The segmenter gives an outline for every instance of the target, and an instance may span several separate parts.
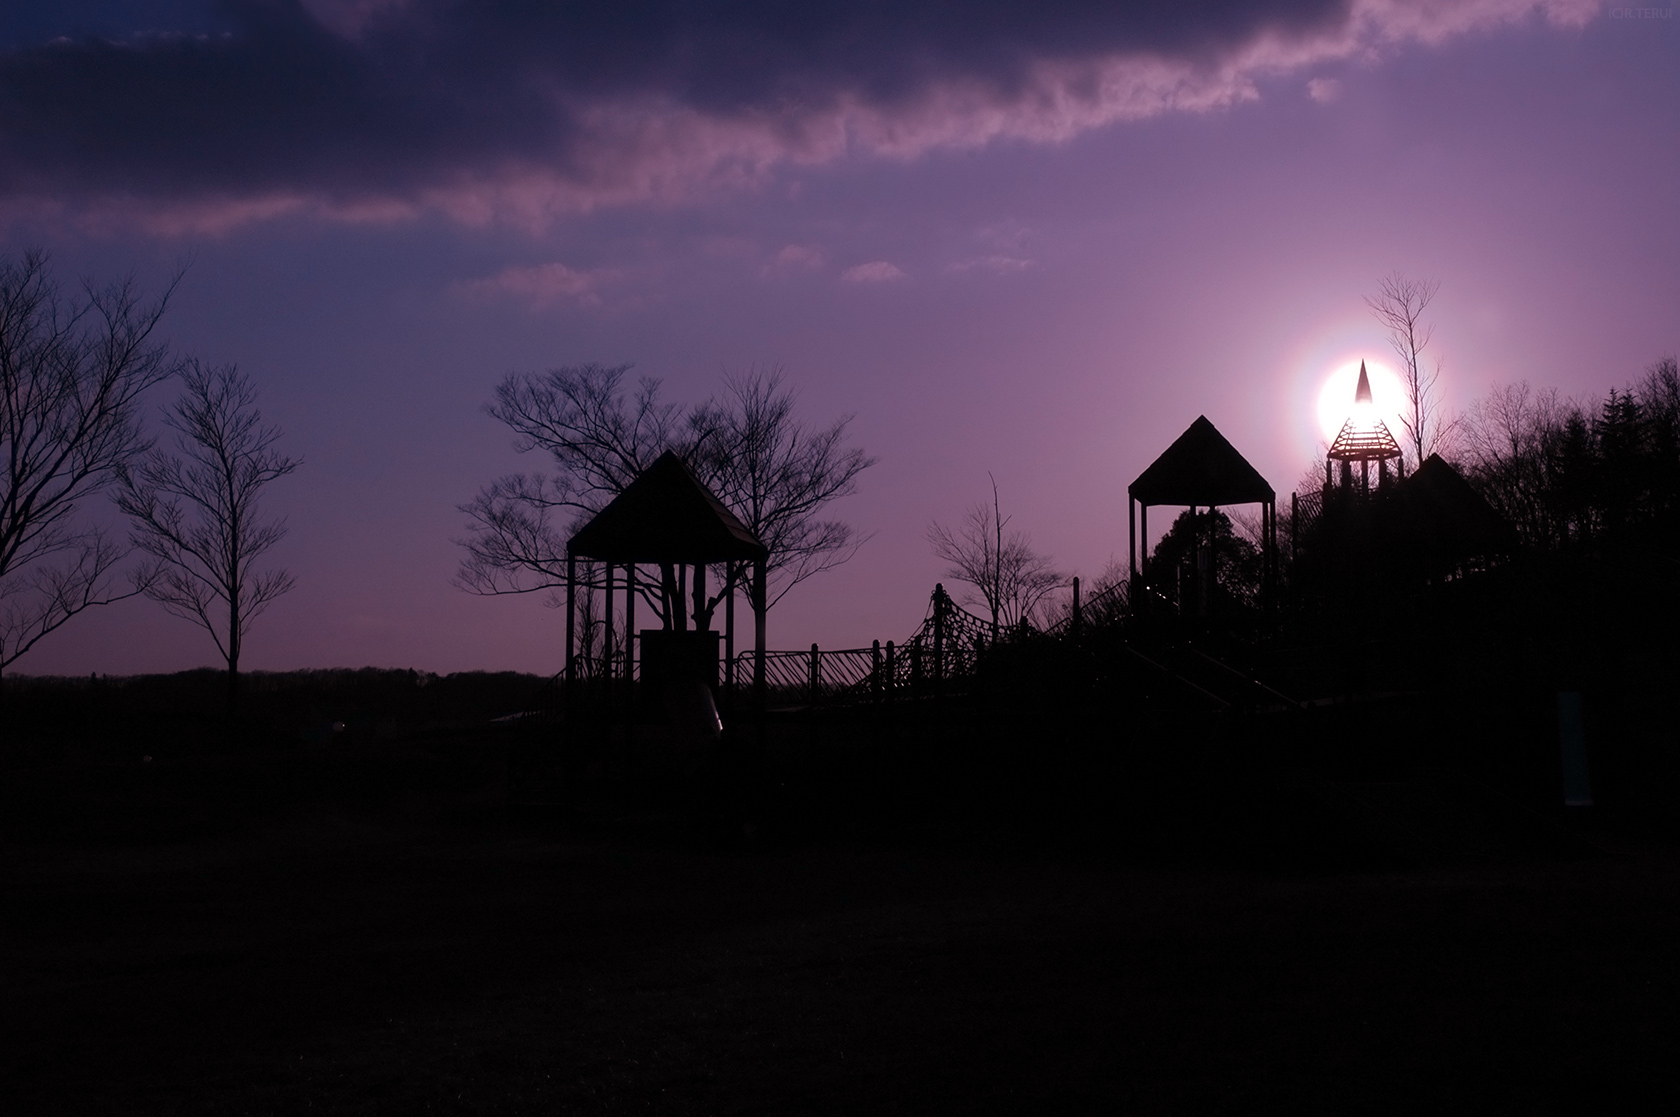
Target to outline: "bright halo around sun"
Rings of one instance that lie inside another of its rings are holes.
[[[1356,358],[1335,368],[1325,379],[1318,395],[1317,408],[1319,427],[1326,442],[1333,442],[1343,424],[1353,413],[1361,359]],[[1373,415],[1384,422],[1396,441],[1404,441],[1404,432],[1400,420],[1405,402],[1405,395],[1401,379],[1390,367],[1367,356],[1364,360],[1373,395]]]

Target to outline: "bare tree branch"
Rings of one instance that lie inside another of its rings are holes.
[[[726,377],[723,396],[684,411],[660,400],[660,381],[643,378],[632,388],[625,382],[630,366],[590,365],[506,377],[486,412],[514,430],[516,450],[547,452],[554,472],[509,475],[492,482],[460,509],[468,518],[468,536],[458,541],[467,550],[454,582],[470,592],[486,594],[530,593],[565,584],[567,539],[583,520],[597,512],[665,451],[674,451],[767,546],[771,588],[767,609],[803,580],[848,560],[866,539],[843,522],[818,518],[820,508],[855,490],[855,478],[875,460],[846,442],[849,415],[816,429],[796,417],[795,399],[776,370]],[[665,568],[657,582],[641,584],[641,596],[667,625],[687,623],[675,569]],[[695,604],[696,623],[705,624],[731,587],[731,570],[711,582],[718,592]]]
[[[989,610],[995,640],[1001,631],[1018,625],[1044,597],[1068,580],[1066,576],[1054,568],[1052,559],[1033,550],[1028,534],[1019,530],[1005,533],[1010,518],[1002,516],[994,478],[992,506],[976,503],[953,529],[934,521],[928,525],[927,538],[935,556],[949,564],[944,576],[973,588],[964,601]]]
[[[1408,278],[1396,270],[1381,280],[1378,294],[1364,299],[1375,316],[1388,330],[1390,343],[1401,363],[1403,384],[1408,402],[1400,421],[1414,454],[1413,469],[1430,454],[1446,447],[1460,421],[1445,414],[1438,385],[1444,365],[1438,357],[1430,368],[1423,353],[1432,339],[1433,327],[1424,321],[1424,313],[1439,290],[1439,281]]]
[[[144,303],[132,278],[100,288],[86,282],[79,297],[67,300],[52,279],[45,254],[33,250],[0,266],[0,597],[5,603],[0,622],[0,670],[82,610],[131,595],[112,590],[113,572],[124,551],[98,533],[74,526],[80,500],[106,489],[130,462],[150,447],[141,429],[139,407],[144,391],[176,373],[181,366],[153,336],[180,277],[179,272],[155,301]]]
[[[113,569],[126,555],[126,549],[112,543],[99,531],[90,531],[80,536],[70,557],[53,564],[43,563],[24,576],[0,582],[0,670],[28,652],[38,641],[87,608],[109,604],[146,592],[154,573],[145,568],[131,572],[126,590],[113,587]]]
[[[812,428],[795,416],[796,395],[785,387],[782,371],[776,369],[726,376],[723,403],[707,403],[693,411],[689,426],[695,437],[697,471],[722,500],[767,547],[770,588],[766,608],[771,607],[800,582],[849,560],[868,539],[843,522],[817,519],[819,510],[833,500],[855,493],[857,476],[877,461],[859,448],[845,445],[851,415],[842,416],[824,428]]]
[[[165,420],[176,433],[176,453],[153,450],[136,469],[124,471],[117,505],[133,520],[133,544],[155,560],[155,575],[144,591],[172,614],[198,624],[210,634],[228,669],[230,704],[237,691],[238,668],[245,637],[257,616],[295,584],[285,570],[256,571],[254,563],[286,534],[284,520],[261,520],[258,500],[266,485],[293,472],[301,462],[278,453],[279,428],[262,426],[255,385],[233,365],[210,368],[190,360],[183,374],[184,392]]]

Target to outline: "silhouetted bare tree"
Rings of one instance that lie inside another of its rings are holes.
[[[703,405],[695,411],[690,428],[697,432],[695,470],[767,548],[769,587],[765,606],[768,610],[798,583],[849,560],[867,539],[843,521],[818,519],[819,511],[833,500],[855,492],[857,475],[876,462],[861,449],[845,444],[852,415],[842,416],[823,428],[813,428],[795,415],[796,395],[784,386],[781,371],[753,372],[726,377],[723,400]],[[720,598],[714,598],[702,606],[702,624]]]
[[[566,540],[580,521],[597,512],[668,448],[688,457],[693,439],[677,406],[659,402],[660,382],[643,378],[631,395],[624,382],[630,367],[589,364],[535,373],[510,373],[498,386],[485,412],[513,430],[516,451],[542,450],[550,457],[555,471],[512,474],[493,481],[459,509],[469,517],[469,535],[458,542],[468,550],[455,579],[460,588],[486,595],[538,592],[566,584]],[[659,597],[650,601],[661,616],[669,616],[675,572]]]
[[[855,490],[856,476],[875,460],[846,442],[849,415],[816,429],[796,417],[794,396],[776,371],[727,377],[723,396],[685,410],[660,400],[661,382],[644,378],[632,389],[625,383],[630,367],[591,364],[505,377],[486,412],[513,429],[517,451],[546,451],[555,467],[552,473],[511,474],[490,484],[461,509],[469,518],[469,535],[460,542],[468,550],[455,581],[464,589],[481,594],[527,593],[564,585],[568,536],[667,450],[674,451],[769,548],[769,607],[799,582],[850,558],[862,540],[846,523],[818,518],[822,507]],[[668,626],[686,627],[687,607],[675,568],[666,568],[650,604]],[[717,578],[718,593],[694,603],[696,622],[704,626],[730,583]]]
[[[1068,580],[1054,568],[1052,559],[1033,550],[1029,536],[1021,530],[1005,531],[1011,518],[1002,516],[996,483],[992,478],[993,501],[990,507],[981,502],[971,507],[953,529],[934,521],[928,525],[927,538],[936,557],[949,564],[944,576],[972,587],[973,593],[964,600],[990,611],[994,641],[1002,630],[1019,625],[1045,596]]]
[[[1430,454],[1444,448],[1458,422],[1445,414],[1439,391],[1439,380],[1444,363],[1438,358],[1427,368],[1424,352],[1432,339],[1433,327],[1426,323],[1423,315],[1439,290],[1439,281],[1408,278],[1397,271],[1381,279],[1378,294],[1364,300],[1375,316],[1388,330],[1390,343],[1401,363],[1401,374],[1407,399],[1401,422],[1413,453],[1413,469]]]
[[[156,560],[156,575],[145,592],[169,611],[208,630],[226,664],[230,712],[236,708],[239,664],[245,637],[253,621],[275,599],[292,588],[294,579],[284,570],[255,571],[253,564],[286,534],[284,519],[264,520],[258,511],[261,492],[268,484],[294,471],[300,461],[282,455],[274,448],[282,433],[275,427],[262,427],[255,385],[233,365],[210,368],[190,361],[183,374],[184,392],[165,419],[176,434],[176,454],[154,449],[136,469],[125,472],[118,506],[133,519],[135,546]]]
[[[107,488],[125,465],[148,448],[139,419],[142,393],[178,370],[164,343],[152,340],[179,275],[154,302],[143,303],[132,279],[99,288],[85,283],[79,297],[65,298],[51,276],[46,255],[35,250],[0,265],[0,559],[0,671],[83,610],[141,592],[141,579],[118,590],[114,571],[127,549],[76,519],[80,501]]]

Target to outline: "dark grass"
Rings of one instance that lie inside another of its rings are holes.
[[[495,700],[454,721],[370,723],[360,734],[200,742],[135,758],[158,739],[66,740],[15,753],[0,790],[0,1108],[9,1113],[789,1113],[1602,1110],[1676,1096],[1674,1044],[1680,1012],[1680,855],[1642,799],[1611,797],[1599,817],[1566,817],[1536,801],[1549,772],[1530,695],[1466,703],[1352,706],[1308,719],[1135,719],[953,702],[934,712],[776,720],[766,749],[637,766],[609,747],[568,766],[553,761],[551,728],[485,724]],[[1327,753],[1349,723],[1376,717],[1403,740],[1427,726],[1431,749]],[[1451,736],[1487,745],[1482,765],[1443,766]]]
[[[6,868],[4,1090],[10,1112],[1082,1112],[1221,1108],[1407,1112],[1445,1107],[1520,1113],[1674,1095],[1679,864],[1671,850],[1635,846],[1603,859],[1401,871],[1315,872],[1124,866],[1089,858],[978,856],[868,840],[724,852],[634,826],[582,840],[541,819],[384,823],[322,817],[232,839],[134,849],[14,852]]]

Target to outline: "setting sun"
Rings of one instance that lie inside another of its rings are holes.
[[[1333,441],[1345,421],[1354,414],[1355,404],[1354,400],[1361,358],[1355,358],[1338,366],[1326,377],[1318,395],[1317,412],[1319,430],[1326,442]],[[1404,429],[1400,420],[1406,397],[1401,379],[1391,368],[1379,361],[1366,356],[1364,360],[1374,399],[1369,418],[1381,420],[1397,440],[1403,439]]]

